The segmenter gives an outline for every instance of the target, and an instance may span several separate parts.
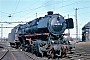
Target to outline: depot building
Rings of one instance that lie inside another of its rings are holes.
[[[86,23],[82,29],[82,40],[83,42],[90,41],[90,22],[87,23],[87,25]]]

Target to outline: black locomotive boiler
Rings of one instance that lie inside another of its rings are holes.
[[[58,14],[53,14],[53,12],[51,11],[49,11],[48,14],[43,17],[40,17],[28,22],[25,24],[20,24],[16,26],[12,29],[11,33],[9,33],[8,37],[10,44],[10,45],[23,50],[26,51],[28,51],[37,55],[38,56],[47,56],[49,58],[51,57],[52,58],[61,56],[60,57],[66,56],[68,51],[71,50],[72,46],[69,41],[64,39],[64,34],[65,36],[64,31],[67,29],[73,29],[74,27],[73,23],[73,19],[72,18],[64,19],[64,17],[62,15]]]

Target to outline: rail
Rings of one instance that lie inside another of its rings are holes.
[[[0,60],[2,60],[6,55],[9,51],[8,49],[1,57]]]

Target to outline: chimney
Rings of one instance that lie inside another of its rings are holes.
[[[52,15],[53,13],[53,11],[48,11],[47,13],[48,15]]]

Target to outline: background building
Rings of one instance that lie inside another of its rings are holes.
[[[89,22],[85,25],[84,26],[82,29],[82,41],[90,41],[90,22]]]

